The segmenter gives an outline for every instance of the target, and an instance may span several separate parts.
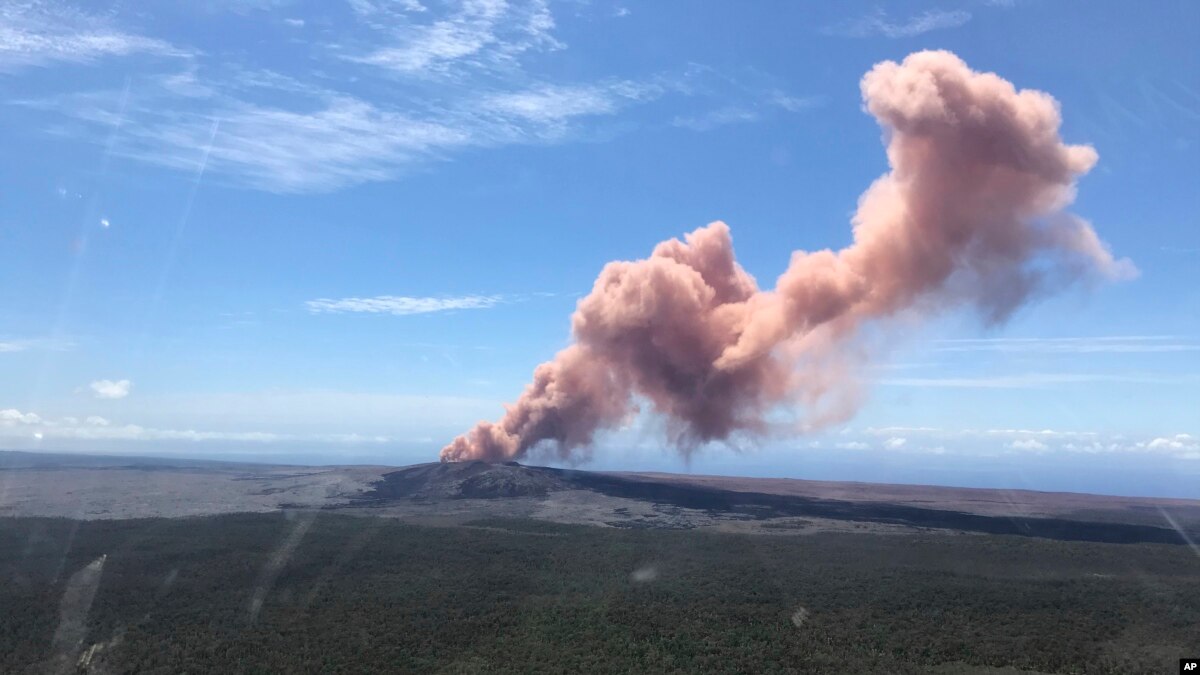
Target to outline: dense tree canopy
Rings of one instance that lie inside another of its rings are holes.
[[[704,672],[926,672],[936,668],[1009,667],[1054,673],[1164,673],[1200,641],[1200,564],[1185,546],[1100,544],[985,535],[788,534],[754,536],[701,531],[617,530],[509,520],[478,521],[467,526],[425,527],[384,519],[308,512],[162,520],[80,522],[46,519],[0,519],[0,672],[44,667],[53,654],[67,587],[74,573],[106,554],[78,649],[59,657],[72,671],[203,672]]]

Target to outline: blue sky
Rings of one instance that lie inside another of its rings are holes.
[[[975,2],[901,3],[644,3],[574,0],[268,2],[210,0],[196,3],[0,3],[0,397],[0,445],[7,448],[395,464],[434,460],[441,445],[517,396],[535,366],[567,343],[570,311],[606,261],[646,256],[654,244],[720,218],[731,225],[740,262],[766,286],[785,268],[790,250],[845,246],[857,196],[887,168],[878,126],[861,109],[857,80],[875,63],[927,48],[951,49],[974,68],[1053,94],[1062,104],[1066,142],[1094,144],[1101,162],[1080,184],[1075,210],[1142,273],[1136,279],[1043,299],[998,328],[958,314],[890,336],[872,373],[868,401],[853,421],[815,436],[774,438],[752,447],[709,446],[686,462],[666,447],[653,418],[602,438],[592,466],[1200,496],[1200,240],[1195,166],[1200,142],[1200,8],[1193,3]]]

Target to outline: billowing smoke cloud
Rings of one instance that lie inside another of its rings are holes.
[[[1017,89],[995,74],[975,72],[949,51],[926,51],[876,65],[860,82],[865,106],[882,126],[891,170],[863,193],[853,220],[853,243],[839,251],[795,252],[773,290],[764,290],[735,262],[729,228],[721,221],[658,245],[647,260],[608,263],[572,318],[574,343],[535,370],[532,382],[498,423],[482,422],[442,450],[442,461],[518,459],[543,442],[564,457],[590,446],[597,431],[621,424],[637,412],[636,401],[646,401],[667,423],[671,440],[684,449],[739,433],[758,434],[767,431],[766,414],[785,402],[813,411],[808,426],[844,419],[853,413],[858,397],[846,370],[856,362],[855,338],[865,325],[899,317],[919,317],[963,305],[975,307],[989,323],[1002,321],[1034,295],[1083,279],[1126,277],[1137,273],[1127,260],[1115,260],[1090,226],[1063,209],[1073,201],[1075,180],[1094,166],[1098,154],[1089,146],[1065,145],[1059,137],[1060,118],[1056,100],[1043,92]]]

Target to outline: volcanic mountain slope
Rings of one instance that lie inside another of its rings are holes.
[[[761,521],[779,526],[804,518],[894,526],[1119,543],[1149,542],[1183,544],[1199,535],[1200,507],[1194,504],[1170,504],[1181,517],[1146,522],[1141,513],[1151,507],[1143,502],[1133,516],[1122,518],[1118,510],[1079,511],[1079,503],[1101,505],[1104,498],[1090,501],[1079,496],[1062,495],[1076,512],[1096,517],[1067,517],[1072,511],[1050,509],[1055,497],[1052,493],[1015,494],[1010,491],[979,491],[913,487],[908,493],[949,492],[940,509],[914,503],[937,504],[937,500],[887,499],[887,494],[907,492],[881,485],[878,499],[861,489],[850,499],[830,499],[803,481],[729,479],[723,484],[719,477],[691,477],[662,474],[622,474],[524,466],[514,462],[499,463],[471,462],[417,465],[382,475],[382,480],[352,503],[362,506],[381,506],[408,501],[529,499],[547,502],[553,493],[567,493],[578,505],[579,493],[597,495],[612,501],[613,518],[604,524],[625,527],[687,527],[719,521]],[[653,505],[657,513],[645,518],[631,518],[626,503]],[[557,520],[553,509],[542,509],[541,518]],[[1045,503],[1031,507],[1029,495],[1042,496]],[[997,501],[1007,502],[1009,511],[997,510]],[[978,500],[984,508],[970,508]]]
[[[433,463],[416,465],[383,475],[383,480],[376,484],[374,491],[364,497],[382,499],[410,498],[423,499],[470,498],[485,499],[527,497],[545,497],[549,492],[571,489],[575,487],[551,472],[540,468],[523,466],[515,462],[491,463],[479,461],[456,463]]]

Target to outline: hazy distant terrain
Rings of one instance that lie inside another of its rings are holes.
[[[937,531],[1017,534],[1093,541],[1183,543],[1200,538],[1200,502],[1178,499],[1115,497],[1064,493],[647,473],[604,473],[478,462],[415,465],[411,467],[355,466],[306,467],[183,460],[0,452],[0,515],[106,519],[191,516],[290,509],[333,509],[347,513],[450,522],[484,516],[526,517],[555,522],[631,528],[672,529],[708,528],[765,534],[853,531],[902,532],[931,528]]]
[[[0,515],[50,516],[89,519],[195,516],[237,512],[260,512],[276,510],[288,504],[318,507],[347,501],[345,497],[367,489],[386,469],[382,467],[316,467],[280,466],[187,460],[0,452]]]

